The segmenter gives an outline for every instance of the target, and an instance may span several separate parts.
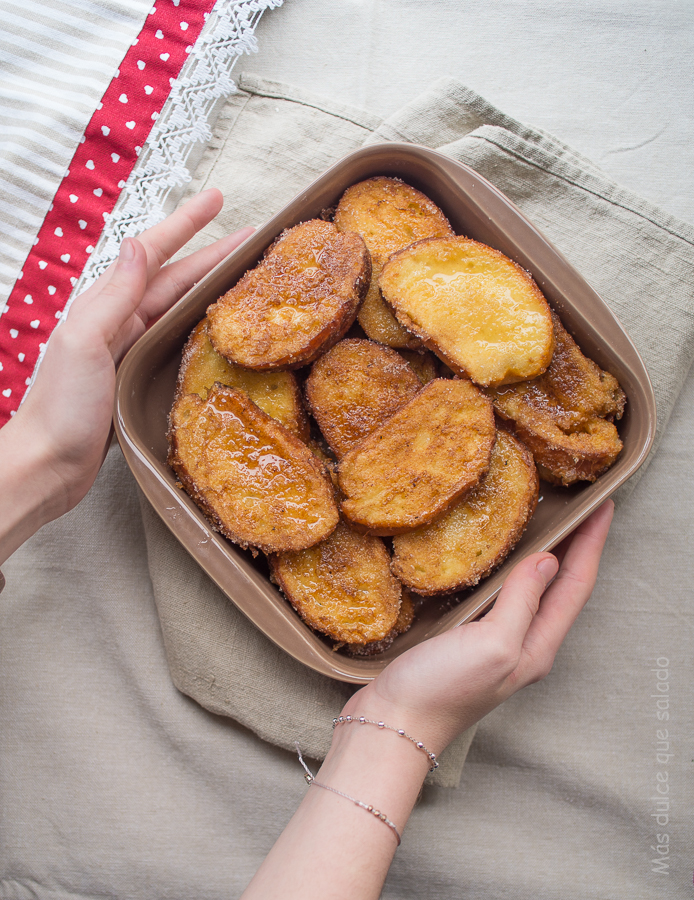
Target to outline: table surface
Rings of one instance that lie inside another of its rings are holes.
[[[694,486],[694,377],[690,374],[650,470],[615,518],[594,598],[564,645],[551,675],[495,711],[482,723],[457,790],[427,789],[407,831],[384,892],[386,898],[612,898],[691,897],[692,755],[692,617]],[[58,642],[68,640],[72,614],[42,607],[39,595],[28,590],[5,605],[5,679],[16,679],[30,716],[1,745],[14,770],[4,769],[6,844],[0,856],[0,897],[42,896],[194,896],[207,899],[237,896],[303,792],[301,774],[290,755],[262,743],[242,729],[198,710],[168,684],[153,604],[126,610],[140,624],[132,652],[133,666],[149,666],[153,693],[143,693],[135,671],[121,672],[117,691],[98,668],[99,646],[92,648],[87,671],[78,645],[71,645],[71,671],[58,671],[40,703],[31,693],[31,670],[43,662],[22,650],[20,603],[36,603]],[[259,53],[242,59],[236,70],[294,84],[387,117],[440,76],[455,76],[510,116],[554,134],[599,165],[610,177],[689,223],[694,223],[694,65],[694,3],[665,0],[571,4],[562,0],[493,0],[479,5],[453,0],[286,0],[282,8],[266,13],[257,31]],[[135,492],[115,497],[108,482],[112,458],[85,508],[63,525],[50,528],[6,570],[21,575],[39,552],[44,578],[61,568],[68,527],[89,544],[96,568],[127,559],[128,548],[102,547],[110,532],[85,533],[89,504],[108,503],[115,521],[138,508]],[[95,702],[107,703],[114,718],[102,718],[93,759],[70,755],[71,729],[90,731],[89,715],[51,715],[67,698],[75,673],[92,680]],[[106,604],[90,613],[106,647],[118,613]],[[667,826],[656,827],[654,793],[667,783],[672,805]],[[668,834],[669,875],[653,872],[654,844]],[[668,683],[669,720],[657,729],[658,681]],[[87,772],[93,793],[74,802],[70,793]],[[45,775],[50,741],[61,784]],[[175,726],[175,747],[167,730],[182,710],[190,721]],[[592,665],[579,684],[573,676],[587,656]],[[93,573],[72,573],[76,591]],[[231,751],[220,756],[220,732]],[[133,571],[133,596],[138,599],[138,573]]]
[[[686,649],[692,637],[694,408],[694,376],[690,373],[661,446],[645,478],[617,515],[601,570],[600,585],[549,679],[488,717],[473,744],[460,789],[460,821],[446,815],[444,826],[432,800],[421,815],[442,845],[441,868],[431,875],[457,887],[439,888],[440,896],[501,897],[515,883],[515,896],[654,897],[667,879],[652,872],[658,833],[668,835],[672,850],[667,896],[685,897],[691,889],[691,864],[682,853],[693,828],[690,818],[673,815],[666,828],[656,830],[653,799],[658,773],[674,781],[678,808],[684,813],[691,730],[691,655]],[[387,116],[439,76],[453,75],[513,118],[550,132],[595,162],[608,176],[689,223],[694,223],[694,72],[694,3],[664,2],[504,2],[462,4],[453,0],[326,3],[304,0],[265,17],[257,33],[262,52],[243,60],[239,70],[294,84]],[[665,662],[678,690],[668,729],[660,729],[676,756],[656,758],[656,679],[665,673],[652,671]],[[568,672],[580,653],[590,654],[595,671],[577,686]],[[464,821],[457,834],[464,841],[467,871],[451,862],[455,843],[445,831]],[[583,719],[564,746],[554,733],[574,715]],[[405,862],[391,877],[393,898],[406,883]],[[536,742],[525,739],[530,715],[535,721]],[[567,701],[552,701],[563,690]]]

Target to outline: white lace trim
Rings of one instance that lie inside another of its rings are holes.
[[[254,32],[263,11],[281,6],[284,0],[218,0],[195,46],[188,49],[190,54],[111,214],[106,218],[103,232],[80,277],[62,314],[64,319],[73,299],[95,281],[118,255],[122,238],[136,235],[160,221],[175,207],[192,175],[200,154],[212,136],[212,127],[223,102],[237,89],[230,75],[241,54],[258,51]]]
[[[184,65],[111,214],[105,218],[105,225],[99,240],[61,313],[57,315],[59,326],[65,319],[73,300],[96,280],[117,257],[121,241],[159,222],[174,209],[193,173],[201,153],[212,136],[212,129],[223,103],[236,89],[231,73],[239,57],[245,53],[258,52],[254,31],[264,11],[281,6],[285,0],[218,0],[194,46],[189,48],[189,58]],[[32,386],[44,357],[47,344],[40,344],[40,351],[31,379],[22,399],[23,403]]]

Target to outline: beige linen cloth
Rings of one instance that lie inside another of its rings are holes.
[[[239,896],[307,791],[296,756],[254,736],[312,742],[316,756],[330,734],[330,719],[343,700],[342,685],[318,680],[264,641],[219,594],[207,595],[212,613],[228,621],[212,634],[199,605],[206,581],[150,511],[142,517],[133,478],[114,447],[90,493],[75,510],[41,530],[1,567],[8,581],[0,602],[0,895],[3,900],[68,900],[182,898],[221,900]],[[502,900],[646,900],[691,897],[692,778],[692,488],[687,479],[693,441],[694,382],[690,376],[650,470],[616,515],[594,596],[568,636],[547,679],[515,695],[481,722],[456,790],[427,787],[409,822],[382,895],[389,900]],[[338,157],[375,137],[441,142],[509,194],[615,308],[642,352],[656,385],[662,429],[692,354],[694,265],[693,230],[616,186],[561,144],[510,121],[454,81],[438,85],[387,122],[264,82],[245,80],[226,108],[191,191],[226,177],[227,209],[202,240],[247,222],[259,223]],[[193,697],[212,693],[220,671],[194,664],[197,650],[187,636],[196,624],[207,629],[206,660],[214,650],[230,674],[216,701],[234,699],[234,716],[213,714],[175,688],[165,658],[160,621],[171,663],[181,659],[196,676],[187,679]],[[665,831],[670,841],[669,875],[654,869],[656,835]],[[668,778],[669,825],[656,823],[664,777]],[[667,703],[670,721],[655,717]],[[180,606],[175,620],[165,603]]]
[[[225,192],[224,212],[186,247],[186,252],[247,224],[263,223],[340,157],[368,143],[387,141],[417,142],[465,162],[501,189],[562,252],[611,306],[641,353],[653,381],[658,407],[658,443],[689,368],[694,348],[694,230],[607,179],[591,162],[549,135],[514,122],[457,81],[445,78],[385,122],[363,110],[342,106],[284,85],[245,75],[236,94],[226,104],[187,195],[215,185]],[[330,745],[331,720],[354,689],[318,674],[297,663],[258,632],[183,551],[145,499],[141,499],[149,567],[171,675],[176,686],[211,712],[234,718],[265,740],[291,750],[298,739],[309,755],[322,759]],[[474,732],[472,728],[449,747],[432,782],[441,786],[456,787]],[[620,493],[630,492],[634,478]]]

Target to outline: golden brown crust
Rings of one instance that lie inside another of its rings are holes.
[[[410,592],[406,589],[402,589],[401,602],[398,617],[392,630],[393,635],[396,636],[408,632],[413,622],[415,613],[414,603]]]
[[[334,456],[322,436],[311,436],[307,442],[307,445],[311,451],[324,466],[334,486],[338,488],[337,479],[337,464]]]
[[[358,233],[362,236],[371,255],[372,267],[371,286],[358,315],[360,325],[371,339],[392,347],[416,348],[421,342],[400,325],[380,296],[378,281],[381,269],[390,255],[416,241],[428,237],[454,234],[444,214],[432,201],[419,191],[396,178],[378,176],[354,185],[345,191],[335,213],[334,222],[341,231]]]
[[[620,419],[626,399],[616,380],[581,354],[526,272],[496,250],[454,235],[443,213],[424,195],[395,178],[377,177],[348,188],[335,212],[335,223],[315,219],[283,232],[266,252],[263,260],[210,308],[185,347],[169,429],[169,461],[186,490],[218,530],[242,546],[267,552],[273,578],[309,626],[331,637],[347,654],[364,657],[384,652],[412,623],[414,608],[409,589],[426,596],[450,593],[475,585],[501,563],[519,539],[538,501],[538,475],[557,484],[594,479],[612,463],[622,447],[611,419]],[[314,363],[305,392],[316,422],[310,433],[296,378],[288,369]],[[359,323],[373,340],[343,339],[359,310]],[[377,536],[393,535],[394,559]],[[458,340],[473,344],[473,352],[461,355]],[[491,397],[501,418],[495,428]],[[341,520],[334,494],[343,496]],[[466,379],[469,372],[486,394]],[[534,459],[514,435],[527,442]]]
[[[257,407],[243,391],[217,384],[209,393],[205,401],[195,394],[184,395],[175,401],[170,417],[169,442],[169,462],[187,492],[226,537],[244,547],[256,547],[267,552],[303,549],[327,538],[339,520],[332,484],[324,468],[302,441]]]
[[[229,362],[214,350],[207,334],[207,320],[203,319],[192,332],[184,349],[176,387],[176,398],[188,393],[195,393],[205,400],[209,391],[216,382],[243,390],[258,407],[306,442],[309,435],[308,423],[301,399],[301,394],[295,375],[289,371],[271,372],[258,372],[246,369]]]
[[[402,349],[398,351],[403,358],[414,370],[422,384],[425,385],[440,375],[439,370],[441,367],[436,355],[422,348],[419,350],[412,350]]]
[[[208,332],[213,345],[222,356],[242,366],[260,370],[297,367],[309,363],[340,339],[352,324],[370,281],[370,258],[363,241],[356,233],[340,233],[334,224],[320,220],[310,220],[285,231],[269,249],[261,262],[243,276],[237,284],[208,309]]]
[[[356,338],[342,340],[316,362],[306,383],[306,395],[309,408],[330,447],[339,459],[369,434],[378,428],[422,388],[420,380],[408,364],[396,351],[371,341]]]
[[[342,504],[342,512],[353,524],[372,534],[393,535],[427,524],[477,484],[488,467],[495,436],[495,425],[491,403],[470,381],[459,379],[435,379],[417,393],[414,398],[340,460],[338,467],[338,481],[345,498]]]
[[[626,399],[616,379],[584,355],[564,328],[558,316],[553,314],[555,350],[551,364],[543,375],[531,381],[490,391],[497,413],[503,418],[513,423],[514,431],[533,453],[542,478],[557,484],[568,485],[580,480],[593,481],[614,463],[622,448],[622,443],[611,419],[621,417]]]
[[[383,542],[378,538],[356,533],[342,520],[327,539],[309,549],[294,553],[281,553],[269,557],[272,576],[294,608],[310,627],[337,640],[353,644],[364,644],[382,640],[390,633],[398,619],[401,601],[401,587],[390,571],[390,556]]]
[[[419,594],[432,595],[451,592],[475,585],[502,563],[520,538],[537,505],[539,481],[532,455],[520,442],[504,431],[498,431],[489,469],[481,483],[460,502],[428,526],[393,539],[393,573],[405,584]]]
[[[384,345],[399,349],[404,348],[414,349],[423,345],[421,339],[401,325],[383,299],[376,282],[372,280],[373,289],[366,296],[357,314],[358,321],[364,332],[369,338]]]
[[[534,377],[545,370],[551,359],[553,347],[551,314],[546,301],[529,274],[497,250],[466,238],[453,236],[422,240],[393,255],[384,266],[379,281],[382,294],[402,325],[414,333],[454,371],[471,379],[480,386],[496,386]]]
[[[343,649],[349,655],[355,657],[371,657],[387,650],[392,644],[397,636],[408,631],[414,619],[415,611],[413,600],[408,590],[404,588],[402,592],[400,611],[394,626],[388,634],[381,640],[364,644],[352,643],[340,643],[335,645],[333,649]]]
[[[551,364],[543,375],[533,380],[490,392],[501,400],[506,396],[516,393],[523,398],[524,405],[540,412],[548,411],[560,427],[568,430],[595,418],[621,419],[626,399],[615,377],[601,369],[595,362],[585,356],[565,328],[556,313],[552,313],[555,348]]]

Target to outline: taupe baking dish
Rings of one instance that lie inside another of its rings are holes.
[[[375,145],[348,156],[327,171],[202,280],[132,348],[119,369],[114,424],[125,458],[146,496],[174,535],[236,606],[272,640],[299,661],[328,676],[348,682],[365,683],[374,678],[388,662],[414,644],[478,617],[492,602],[511,567],[528,554],[554,547],[641,466],[652,443],[655,429],[655,401],[647,372],[633,344],[601,298],[505,196],[471,169],[424,147],[402,144]],[[584,352],[617,377],[629,400],[619,430],[625,447],[614,466],[594,483],[566,489],[541,483],[541,501],[523,537],[502,566],[476,588],[457,596],[423,601],[410,632],[398,637],[388,650],[372,658],[353,659],[333,651],[329,643],[306,627],[268,578],[262,556],[255,559],[212,530],[204,515],[176,485],[176,478],[167,465],[167,415],[171,407],[182,348],[192,328],[204,316],[206,308],[253,266],[280,232],[335,205],[348,185],[375,175],[398,176],[427,194],[443,209],[455,231],[497,248],[530,272]]]

